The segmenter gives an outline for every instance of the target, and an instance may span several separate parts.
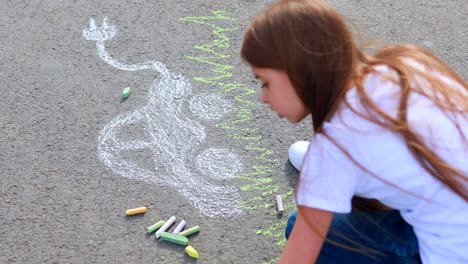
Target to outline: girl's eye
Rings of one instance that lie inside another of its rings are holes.
[[[262,83],[261,89],[262,88],[266,88],[268,85],[268,83]]]

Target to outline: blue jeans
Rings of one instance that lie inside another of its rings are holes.
[[[325,241],[319,256],[317,263],[322,264],[327,263],[375,263],[408,264],[418,264],[422,263],[419,257],[418,242],[411,226],[404,221],[398,211],[391,210],[373,211],[370,212],[353,210],[351,214],[339,214],[335,213],[327,237],[331,242]],[[297,208],[289,217],[285,233],[287,239],[291,232],[295,222],[297,213]],[[344,247],[350,247],[354,249],[366,250],[362,253],[353,251]],[[334,246],[333,242],[340,243]]]

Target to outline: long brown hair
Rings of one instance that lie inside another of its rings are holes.
[[[428,147],[410,127],[407,120],[408,99],[411,92],[423,94],[432,100],[455,124],[467,150],[467,137],[454,116],[461,116],[464,120],[468,119],[468,85],[464,80],[427,49],[410,45],[399,45],[383,47],[374,55],[365,55],[355,43],[353,37],[342,17],[334,8],[320,0],[279,0],[255,18],[245,32],[240,55],[249,65],[264,68],[271,68],[286,71],[297,93],[310,112],[315,133],[322,133],[333,142],[337,144],[322,128],[324,122],[334,115],[339,104],[343,102],[350,106],[345,99],[346,85],[350,79],[354,84],[361,100],[370,114],[356,113],[393,131],[400,133],[404,138],[409,149],[424,169],[468,202],[468,176],[458,169],[451,166]],[[368,73],[373,72],[376,65],[387,65],[397,73],[398,78],[392,80],[398,83],[401,88],[398,115],[394,117],[386,113],[367,95],[363,86],[363,80]],[[430,73],[440,73],[459,85],[448,85],[439,77]],[[378,178],[378,176],[364,169],[343,147],[337,146],[358,166]],[[404,58],[417,62],[423,69],[409,65]],[[422,78],[426,82],[417,83]]]

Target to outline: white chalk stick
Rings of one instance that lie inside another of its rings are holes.
[[[181,221],[177,226],[172,233],[175,234],[179,234],[179,233],[184,227],[186,223],[186,221],[182,220]]]
[[[282,214],[284,211],[283,204],[282,200],[281,195],[276,195],[276,196],[277,205],[278,213]]]
[[[157,239],[158,238],[159,238],[162,232],[164,232],[175,222],[176,218],[175,216],[171,216],[162,227],[159,228],[155,235]]]

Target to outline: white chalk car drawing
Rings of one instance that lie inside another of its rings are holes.
[[[220,183],[229,180],[243,169],[242,159],[228,149],[222,148],[210,148],[200,151],[200,145],[206,140],[205,126],[196,121],[194,117],[210,120],[219,119],[230,110],[232,104],[217,93],[192,95],[191,83],[183,75],[172,73],[163,63],[156,61],[150,61],[134,64],[126,64],[113,59],[106,50],[105,42],[114,37],[118,33],[116,27],[108,24],[105,17],[101,26],[97,26],[95,20],[91,19],[88,27],[82,31],[83,37],[96,42],[97,53],[104,62],[118,69],[126,71],[137,71],[148,70],[160,73],[151,86],[147,104],[130,112],[118,115],[113,119],[101,130],[98,141],[98,155],[101,161],[116,174],[131,179],[155,184],[165,188],[169,187],[178,192],[203,214],[212,217],[238,215],[241,211],[239,204],[241,199],[238,188]],[[141,168],[122,153],[128,150],[139,150],[148,148],[153,156],[155,164],[163,164],[164,171]],[[127,140],[119,139],[119,131],[130,126],[141,126],[145,132],[146,137]],[[182,108],[184,102],[189,103],[193,116],[185,116]]]

